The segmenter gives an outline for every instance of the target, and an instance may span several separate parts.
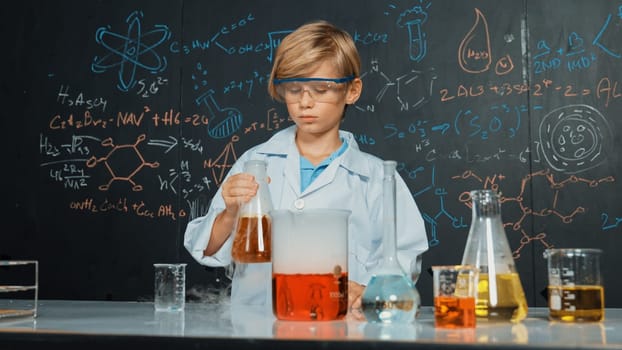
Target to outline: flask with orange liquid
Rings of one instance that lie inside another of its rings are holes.
[[[243,204],[239,211],[232,248],[232,257],[235,262],[240,263],[262,263],[271,261],[271,230],[272,222],[269,212],[272,208],[272,204],[267,181],[266,162],[259,160],[250,160],[245,163],[244,171],[254,175],[259,187],[256,195],[248,202]]]

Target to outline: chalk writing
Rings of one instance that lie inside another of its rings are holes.
[[[287,122],[292,122],[292,120],[289,116],[286,118],[279,115],[275,108],[270,108],[266,113],[266,118],[264,123],[259,121],[250,123],[249,127],[244,127],[244,134],[249,134],[261,129],[268,131],[272,131],[279,130]]]
[[[70,209],[84,213],[97,214],[111,213],[124,214],[130,214],[139,217],[143,217],[149,219],[156,219],[161,218],[170,219],[174,221],[180,218],[184,218],[188,215],[184,209],[175,209],[172,204],[161,204],[154,208],[150,207],[143,201],[132,201],[127,198],[123,197],[116,199],[112,199],[106,198],[100,201],[90,197],[77,201],[71,201],[68,205]]]
[[[150,97],[158,93],[161,87],[168,84],[168,79],[163,77],[156,77],[153,81],[149,80],[143,78],[143,79],[138,80],[137,85],[137,89],[136,94],[144,98]]]
[[[547,94],[556,93],[563,97],[572,98],[579,96],[592,96],[599,100],[604,100],[605,107],[608,107],[611,101],[622,97],[622,88],[618,88],[618,81],[607,77],[603,77],[591,87],[579,86],[572,84],[559,83],[549,79],[545,79],[531,84],[503,82],[496,83],[492,82],[487,85],[465,85],[461,84],[453,88],[441,88],[439,91],[440,102],[448,102],[457,99],[485,98],[490,97],[490,94],[500,96],[522,95],[527,94],[534,97],[546,97]]]
[[[500,105],[492,105],[483,113],[479,113],[475,112],[470,109],[464,110],[458,110],[454,119],[453,127],[457,135],[465,134],[469,137],[478,137],[483,140],[487,140],[495,134],[511,138],[515,137],[520,129],[523,116],[528,110],[527,105],[512,106],[505,104]]]
[[[534,74],[541,74],[548,71],[552,71],[564,68],[570,72],[580,70],[589,69],[597,60],[596,54],[592,52],[587,52],[584,44],[584,40],[582,36],[576,32],[572,32],[568,36],[565,48],[560,48],[553,50],[545,40],[538,41],[537,46],[537,50],[533,56],[534,62]]]
[[[190,39],[190,45],[180,43],[176,41],[171,44],[170,48],[171,52],[177,53],[181,52],[188,54],[194,50],[206,50],[212,47],[218,48],[228,54],[234,54],[238,50],[234,47],[227,47],[218,40],[224,36],[227,36],[249,25],[255,20],[254,14],[250,13],[245,16],[228,24],[220,26],[217,31],[206,40],[198,39]],[[245,48],[244,52],[255,51],[246,49]]]
[[[154,126],[176,126],[183,123],[188,124],[194,126],[202,126],[209,125],[209,120],[206,116],[198,114],[194,114],[190,116],[183,116],[180,112],[175,110],[171,108],[163,113],[155,112],[151,118]],[[150,111],[148,107],[145,108],[148,113]]]
[[[106,108],[107,104],[107,100],[102,97],[90,98],[85,98],[83,93],[81,91],[75,95],[70,95],[69,91],[71,87],[67,86],[61,85],[58,92],[57,97],[57,101],[62,105],[66,105],[70,107],[84,107],[88,110],[100,107],[102,112],[104,112]]]
[[[228,94],[233,91],[247,91],[246,95],[250,98],[252,94],[255,84],[258,84],[260,86],[267,85],[269,78],[269,73],[261,74],[256,70],[252,72],[251,77],[241,81],[232,80],[225,84],[223,90],[223,94]]]

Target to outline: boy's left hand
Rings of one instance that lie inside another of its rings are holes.
[[[359,321],[365,321],[366,319],[361,309],[362,303],[362,297],[365,287],[364,286],[352,281],[348,281],[348,307],[349,311],[348,314],[348,318],[352,318]]]

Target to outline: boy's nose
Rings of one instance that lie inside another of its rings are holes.
[[[314,100],[311,94],[308,90],[303,90],[300,99],[300,104],[303,106],[312,106],[314,102]]]

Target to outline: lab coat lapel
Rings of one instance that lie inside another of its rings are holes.
[[[336,158],[338,159],[333,160],[325,170],[308,186],[302,194],[304,195],[310,193],[319,189],[331,183],[335,178],[337,170],[340,165],[340,161],[341,157]]]

